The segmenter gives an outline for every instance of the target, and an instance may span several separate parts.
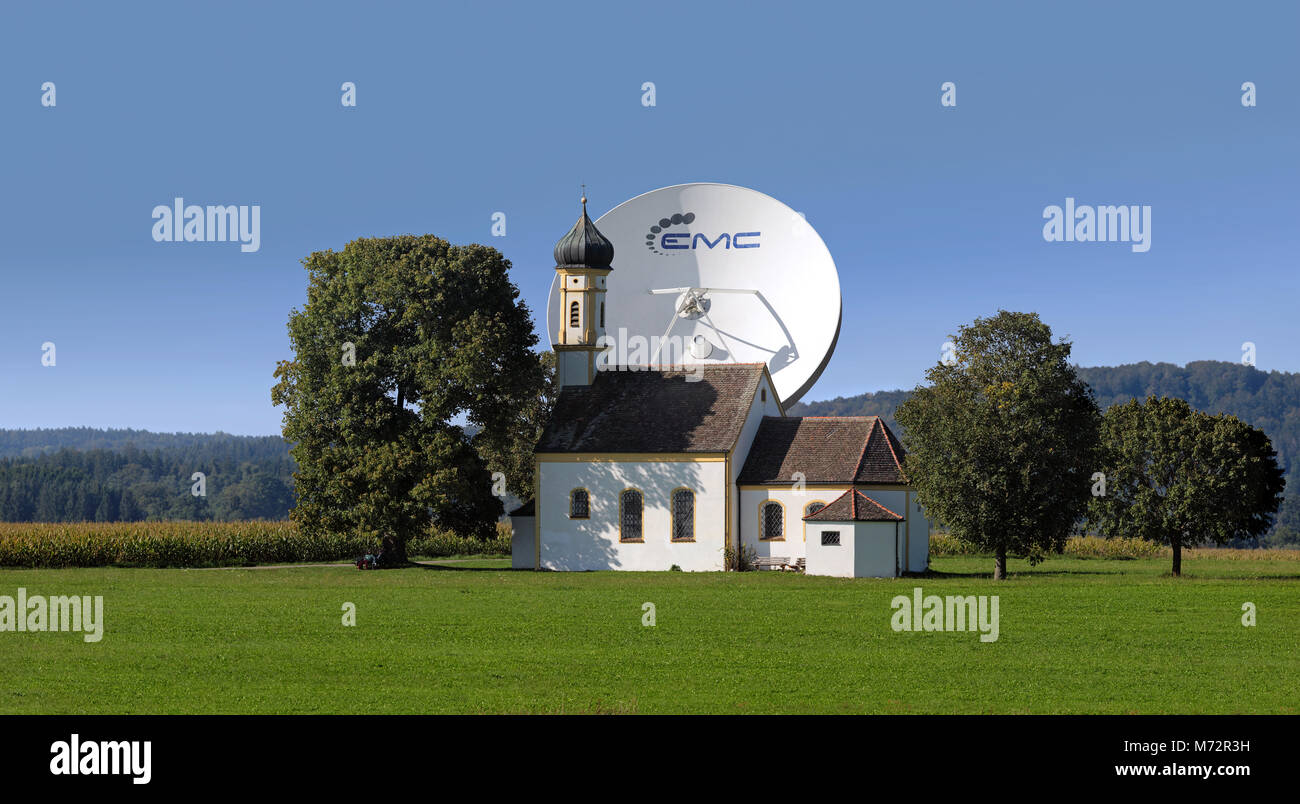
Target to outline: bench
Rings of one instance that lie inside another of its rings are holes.
[[[762,557],[755,557],[753,561],[754,569],[759,570],[764,569],[791,570],[804,573],[806,560],[803,556],[792,562],[790,558],[778,556]]]

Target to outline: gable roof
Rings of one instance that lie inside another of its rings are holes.
[[[877,416],[862,417],[764,417],[739,477],[739,482],[746,484],[788,484],[793,482],[796,472],[802,473],[805,483],[822,483],[906,484],[901,462],[905,453],[895,437]]]
[[[864,521],[889,521],[898,522],[903,521],[904,517],[885,507],[860,491],[853,489],[845,493],[815,513],[804,517],[804,521],[841,522]]]
[[[634,453],[673,453],[680,452],[723,453],[731,450],[747,417],[754,396],[766,371],[763,363],[746,364],[710,364],[599,371],[590,386],[562,386],[550,418],[535,451],[541,453],[565,452]]]

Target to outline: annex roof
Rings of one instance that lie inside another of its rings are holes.
[[[833,522],[877,521],[896,522],[903,521],[904,517],[887,508],[858,490],[854,489],[845,493],[815,513],[804,517],[804,521]]]

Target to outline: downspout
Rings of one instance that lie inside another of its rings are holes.
[[[899,557],[899,524],[896,520],[895,525],[895,538],[894,542],[896,562],[896,577],[901,577],[902,573]]]
[[[741,564],[741,556],[743,541],[743,510],[744,506],[742,501],[740,484],[736,482],[736,514],[735,567],[734,571],[739,571]],[[728,515],[730,518],[730,511]]]

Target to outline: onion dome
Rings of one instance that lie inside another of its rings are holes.
[[[582,199],[582,215],[569,232],[556,243],[554,254],[557,268],[576,269],[610,269],[614,254],[614,246],[595,226],[587,215],[585,194]]]

